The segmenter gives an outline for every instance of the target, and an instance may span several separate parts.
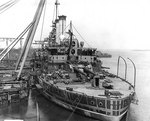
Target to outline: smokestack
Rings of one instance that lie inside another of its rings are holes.
[[[60,34],[59,21],[58,19],[55,20],[56,24],[56,41],[59,45],[60,43],[60,39],[59,38]]]
[[[66,26],[66,16],[62,15],[60,16],[59,17],[59,23],[60,31],[60,35],[64,35]]]

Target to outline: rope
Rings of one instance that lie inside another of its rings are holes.
[[[70,121],[70,120],[76,109],[80,102],[82,98],[82,95],[79,101],[76,105],[74,109],[66,121]],[[78,96],[73,103],[76,101],[77,98],[78,100],[79,94]]]
[[[73,24],[73,27],[79,35],[86,43],[89,47],[91,47],[87,42],[77,30],[74,26]]]

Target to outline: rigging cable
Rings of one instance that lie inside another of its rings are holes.
[[[54,4],[53,16],[53,20],[52,18],[53,21],[52,22],[56,21],[54,20],[55,16],[55,6]]]
[[[43,29],[44,25],[45,16],[46,10],[46,6],[47,2],[45,2],[45,6],[43,14],[42,26],[41,30],[40,41],[42,40]]]
[[[0,14],[1,14],[16,4],[19,0],[14,0],[16,1],[11,1],[13,2],[9,1],[6,3],[0,6]]]
[[[73,27],[79,35],[86,43],[89,47],[91,47],[87,42],[81,35],[74,26],[73,24]]]
[[[0,53],[0,62],[3,58],[4,60],[4,57],[10,52],[8,51],[12,51],[11,50],[18,42],[26,33],[31,27],[32,25],[33,27],[34,22],[32,23],[30,23],[27,27],[15,40],[7,47]]]
[[[0,4],[0,9],[4,6],[5,6],[13,0],[11,0],[7,2],[1,5]]]
[[[75,99],[75,101],[74,100],[72,104],[75,102],[77,102],[76,106],[75,107],[70,115],[68,118],[67,121],[70,121],[71,118],[74,113],[78,105],[80,104],[80,102],[83,96],[83,95],[81,95],[79,100],[79,94],[78,97]],[[78,101],[78,102],[77,101]]]
[[[17,2],[13,1],[15,2],[10,3],[2,8],[0,10],[1,11],[0,14],[1,14],[7,10],[8,9],[15,5]],[[18,0],[16,0],[16,1],[17,1]]]

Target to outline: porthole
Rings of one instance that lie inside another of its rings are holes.
[[[75,54],[75,50],[73,48],[71,51],[71,54]]]
[[[103,106],[102,102],[99,102],[99,106]]]
[[[94,105],[95,104],[94,101],[91,101],[91,104]]]
[[[73,48],[74,47],[76,43],[75,42],[74,40],[72,43]]]

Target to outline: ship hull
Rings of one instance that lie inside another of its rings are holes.
[[[9,105],[8,104],[20,102],[22,100],[23,100],[28,97],[28,90],[26,89],[22,90],[18,89],[19,90],[6,90],[2,92],[0,92],[0,107],[4,107]]]
[[[60,100],[53,96],[49,94],[44,91],[40,90],[44,97],[45,97],[49,100],[62,107],[64,107],[64,108],[69,110],[73,112],[72,113],[76,112],[77,113],[91,118],[98,119],[104,121],[120,121],[125,114],[127,113],[128,109],[128,107],[124,113],[118,116],[110,116],[98,113],[88,110],[72,105],[71,105],[68,103]]]
[[[29,88],[28,90],[26,81],[22,81],[18,82],[20,81],[16,81],[12,80],[14,81],[1,81],[0,86],[1,84],[2,89],[0,89],[0,107],[3,106],[1,107],[5,106],[4,107],[8,105],[8,104],[20,102],[22,100],[28,97]]]

